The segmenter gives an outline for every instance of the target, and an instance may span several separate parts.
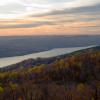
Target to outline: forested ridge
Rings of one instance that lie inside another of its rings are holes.
[[[21,69],[9,70],[6,69],[6,71],[2,70],[0,72],[0,100],[100,100],[100,50],[99,51],[100,47],[99,48],[86,50],[83,52],[76,52],[74,55],[74,53],[69,56],[66,55],[59,59],[56,59],[48,63],[44,63],[36,64],[34,66],[29,63],[29,65],[27,64],[28,67],[25,67],[24,69],[24,64],[23,64],[20,66],[19,64],[20,68]],[[17,66],[18,68],[18,63]]]

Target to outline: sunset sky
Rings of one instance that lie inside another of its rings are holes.
[[[100,0],[0,0],[0,36],[17,35],[73,35],[80,34],[78,35],[85,34],[91,34],[95,35],[96,34],[100,34]]]

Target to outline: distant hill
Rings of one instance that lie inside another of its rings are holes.
[[[0,100],[100,100],[100,46],[98,46],[93,48],[79,51],[72,53],[68,55],[65,55],[54,58],[42,59],[32,60],[34,59],[27,60],[19,64],[11,66],[11,67],[15,66],[14,69],[5,69],[5,72],[3,71],[0,72]],[[15,69],[18,67],[20,69]]]
[[[35,52],[39,52],[52,49],[56,48],[60,48],[75,47],[79,47],[92,45],[96,45],[100,44],[100,36],[98,35],[91,35],[93,36],[89,35],[91,36],[87,35],[80,35],[78,36],[17,36],[13,37],[15,36],[11,37],[0,37],[0,57],[18,56],[21,55],[30,54]]]

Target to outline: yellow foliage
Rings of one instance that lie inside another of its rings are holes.
[[[46,65],[44,64],[40,64],[42,65],[37,66],[32,69],[32,71],[39,73],[43,72],[43,70],[44,70]]]
[[[81,92],[84,91],[85,87],[86,86],[82,83],[80,83],[79,85],[78,83],[77,90],[77,91]]]
[[[19,86],[18,85],[11,82],[9,84],[12,90],[13,89],[14,90],[15,89]]]
[[[0,93],[3,93],[4,92],[4,88],[0,86]]]
[[[23,100],[20,96],[18,99],[19,100]]]

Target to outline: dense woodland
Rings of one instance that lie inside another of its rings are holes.
[[[59,59],[53,60],[49,63],[45,63],[35,64],[34,66],[29,63],[29,65],[27,64],[28,67],[26,67],[24,68],[25,63],[23,66],[19,64],[15,65],[18,67],[20,67],[20,69],[16,70],[10,70],[6,71],[2,70],[0,72],[0,100],[100,100],[100,50],[88,50],[84,52],[81,52],[83,53],[78,52],[70,56],[63,57]]]

